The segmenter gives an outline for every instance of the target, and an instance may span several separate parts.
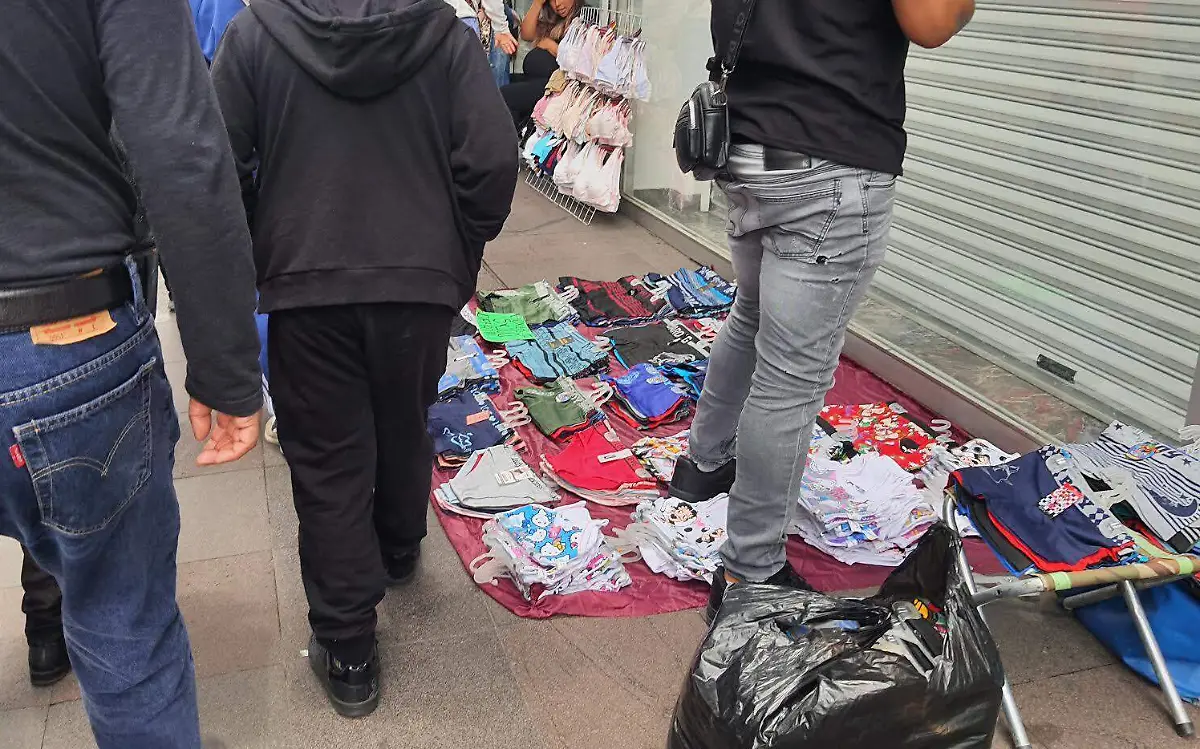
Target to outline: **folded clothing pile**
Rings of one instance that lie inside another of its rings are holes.
[[[433,441],[439,464],[443,467],[456,467],[464,464],[472,453],[499,445],[516,438],[513,429],[509,427],[486,394],[464,391],[451,396],[446,400],[433,404],[428,411],[427,429]]]
[[[1093,443],[1067,445],[1064,449],[1089,478],[1105,483],[1115,490],[1111,496],[1125,505],[1151,529],[1156,536],[1178,552],[1185,552],[1200,545],[1200,457],[1179,448],[1164,444],[1140,429],[1113,421]]]
[[[1017,459],[1021,455],[1005,452],[986,440],[977,438],[957,446],[934,445],[930,451],[930,460],[917,475],[929,486],[933,486],[939,491],[945,487],[950,473],[967,467],[997,465]]]
[[[927,463],[938,436],[933,430],[910,417],[900,403],[875,403],[860,405],[830,405],[821,410],[820,417],[841,434],[845,434],[858,454],[876,453],[890,458],[907,471],[917,471]]]
[[[727,313],[732,305],[736,294],[736,286],[722,277],[709,267],[701,267],[695,270],[681,269],[666,277],[656,273],[647,274],[646,281],[657,288],[665,289],[668,301],[676,314],[682,317],[697,318]]]
[[[530,380],[539,383],[548,383],[563,377],[572,378],[589,377],[608,369],[608,354],[570,325],[566,323],[559,322],[545,325],[530,326],[535,339],[511,341],[504,345],[515,366]]]
[[[690,363],[670,363],[660,366],[660,370],[670,378],[681,384],[688,396],[695,401],[699,401],[703,388],[709,362],[708,358]]]
[[[594,281],[575,277],[565,276],[559,278],[558,289],[561,293],[579,294],[571,303],[585,325],[596,327],[639,325],[654,321],[671,312],[671,308],[665,299],[656,297],[639,276],[629,276],[613,281]]]
[[[447,367],[439,382],[439,399],[444,399],[463,390],[469,390],[477,392],[496,392],[500,390],[499,374],[497,365],[507,360],[502,354],[488,356],[473,336],[464,336],[451,337],[447,351]]]
[[[669,320],[656,324],[618,329],[607,333],[605,337],[612,343],[614,356],[626,368],[645,363],[660,365],[675,363],[689,363],[707,359],[710,354],[710,344],[697,333],[678,321]]]
[[[883,566],[898,566],[928,528],[938,521],[938,516],[914,483],[913,477],[888,458],[876,455],[859,455],[844,464],[817,456],[810,457],[802,480],[796,529],[803,540],[846,564],[862,563]]]
[[[672,479],[678,459],[688,454],[688,446],[689,430],[685,430],[675,435],[668,437],[645,437],[633,445],[632,451],[648,472],[661,482],[668,485]]]
[[[433,498],[444,511],[467,516],[488,519],[498,513],[531,503],[549,505],[558,501],[557,492],[545,483],[511,446],[499,445],[472,454],[453,478],[435,489]]]
[[[691,401],[682,388],[669,380],[660,370],[649,364],[639,364],[620,377],[601,376],[602,381],[612,386],[613,394],[610,404],[614,414],[623,421],[640,430],[646,430],[685,419],[692,414]]]
[[[483,541],[490,551],[470,563],[476,582],[495,584],[500,577],[511,579],[526,600],[540,599],[543,595],[565,595],[585,591],[616,592],[632,583],[618,554],[607,542],[601,530],[609,521],[592,519],[583,502],[554,509],[532,504],[499,514],[483,526]]]
[[[607,422],[601,422],[574,436],[559,454],[541,457],[542,471],[549,479],[571,493],[589,501],[608,506],[628,506],[660,496],[657,483],[636,458],[630,449],[621,444],[620,439]]]
[[[578,315],[567,299],[559,295],[548,281],[542,280],[513,289],[507,289],[488,292],[480,292],[478,296],[479,308],[488,312],[520,315],[530,326],[550,322],[573,322],[578,319]]]
[[[1093,500],[1087,479],[1070,456],[1061,449],[1047,446],[1012,461],[993,466],[968,467],[952,473],[950,489],[980,535],[1015,574],[1023,574],[1034,569],[1044,572],[1080,571],[1093,566],[1117,565],[1141,560],[1133,538],[1113,514]]]
[[[627,545],[635,547],[652,571],[680,581],[702,580],[711,583],[712,576],[721,564],[719,552],[727,537],[728,495],[722,494],[712,499],[693,505],[678,499],[669,497],[640,503],[633,514],[634,522],[617,535],[620,540],[617,546]]]
[[[561,378],[542,387],[518,388],[514,396],[527,407],[532,422],[541,433],[554,440],[562,440],[587,428],[604,418],[598,408],[592,395],[583,391],[574,381],[568,378]]]

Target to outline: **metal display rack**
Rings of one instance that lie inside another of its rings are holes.
[[[526,173],[525,183],[539,193],[574,217],[586,226],[590,226],[597,212],[596,208],[562,192],[550,177],[524,165]],[[581,9],[579,19],[593,25],[605,25],[613,24],[618,34],[631,36],[639,32],[642,26],[642,18],[640,14],[606,8],[592,7],[588,6]]]

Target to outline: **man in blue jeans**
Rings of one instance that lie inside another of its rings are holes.
[[[974,12],[974,0],[856,0],[852,3],[805,0],[713,0],[712,28],[717,54],[723,54],[744,27],[744,44],[727,88],[733,144],[728,167],[720,182],[730,204],[729,244],[739,287],[733,310],[715,345],[690,436],[690,459],[679,461],[671,487],[672,495],[695,502],[729,491],[728,541],[723,549],[724,569],[715,576],[707,616],[714,616],[730,582],[763,582],[807,589],[809,584],[786,561],[785,540],[794,518],[814,423],[832,383],[850,319],[884,257],[897,175],[901,173],[906,141],[904,67],[910,41],[926,47],[940,46],[966,25]]]
[[[109,134],[114,124],[121,135],[161,251],[175,271],[180,333],[188,359],[189,416],[196,439],[208,440],[198,461],[205,466],[238,459],[256,443],[261,393],[250,244],[229,146],[187,5],[181,0],[98,0],[77,4],[16,0],[5,5],[0,42],[0,189],[5,198],[0,227],[0,428],[10,466],[0,474],[0,533],[20,540],[36,563],[61,585],[65,640],[100,749],[196,749],[201,745],[191,650],[175,596],[179,510],[172,484],[174,446],[179,430],[158,341],[143,293],[144,259],[135,253],[137,201]]]

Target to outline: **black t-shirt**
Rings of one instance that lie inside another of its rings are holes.
[[[857,167],[900,175],[906,143],[904,68],[909,44],[895,17],[891,0],[758,0],[748,27],[738,66],[728,85],[733,138],[793,151]],[[713,0],[712,31],[718,56],[724,55],[744,0]]]

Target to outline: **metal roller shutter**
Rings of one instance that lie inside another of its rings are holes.
[[[890,255],[872,293],[911,312],[965,346],[1017,372],[1036,373],[1066,399],[1100,415],[1113,412],[1167,435],[1182,428],[1200,353],[1200,4],[1195,0],[1012,0],[980,3],[974,22],[946,47],[931,52],[914,48],[907,68],[909,149],[894,218]]]

